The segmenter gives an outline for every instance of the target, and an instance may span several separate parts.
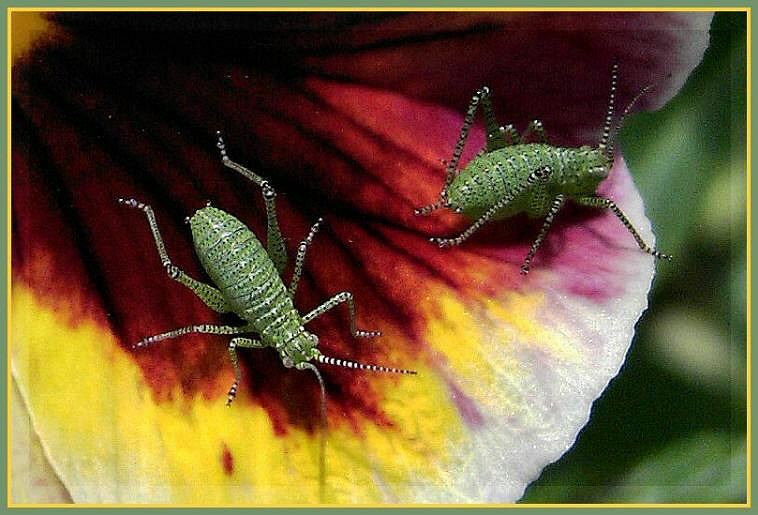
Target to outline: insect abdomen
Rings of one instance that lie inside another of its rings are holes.
[[[555,148],[548,145],[536,144],[526,144],[507,147],[484,154],[473,159],[451,183],[448,194],[450,207],[459,210],[472,217],[477,217],[485,211],[507,196],[534,171],[544,166],[563,168],[562,156],[554,152]],[[505,209],[497,214],[496,218],[506,217],[528,209],[527,195],[514,199]]]
[[[290,297],[272,261],[264,248],[255,236],[240,220],[229,214],[216,208],[206,207],[195,213],[190,221],[197,253],[205,270],[221,291],[228,304],[238,316],[252,323],[256,330],[264,336],[277,328],[281,328],[283,323],[288,320],[292,321],[292,312],[296,315],[294,321],[295,325],[300,326],[300,318],[295,310]]]

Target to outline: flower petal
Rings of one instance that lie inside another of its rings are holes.
[[[538,227],[521,217],[486,227],[461,248],[441,250],[427,243],[429,234],[453,234],[471,223],[450,213],[419,220],[411,210],[438,195],[444,170],[436,162],[451,152],[471,90],[493,72],[504,87],[509,75],[494,51],[508,24],[566,22],[564,17],[493,15],[490,27],[482,15],[450,16],[451,34],[461,35],[460,50],[475,40],[487,66],[472,65],[465,52],[429,89],[404,88],[402,74],[385,83],[367,71],[377,48],[398,46],[404,30],[424,35],[420,16],[323,16],[330,24],[353,23],[331,42],[291,28],[312,18],[252,14],[239,21],[228,15],[166,15],[83,14],[58,18],[68,37],[21,58],[14,74],[12,359],[16,379],[56,470],[75,502],[169,502],[189,504],[437,502],[509,502],[518,499],[526,485],[572,444],[593,402],[621,366],[652,280],[653,264],[614,216],[569,209],[558,218],[527,279],[517,272]],[[154,206],[171,259],[193,277],[203,278],[181,220],[208,199],[265,234],[260,189],[222,166],[212,146],[216,128],[224,128],[229,155],[272,181],[278,190],[277,206],[291,256],[313,220],[323,215],[327,222],[310,251],[296,303],[303,313],[345,288],[355,294],[360,328],[383,330],[382,339],[360,343],[350,337],[344,311],[312,322],[327,355],[419,370],[416,377],[379,376],[341,368],[321,367],[327,385],[329,426],[324,493],[319,492],[319,391],[313,376],[286,369],[270,349],[243,353],[244,380],[232,410],[222,406],[232,379],[223,337],[189,337],[134,352],[129,345],[147,335],[185,325],[220,320],[191,293],[165,276],[144,216],[115,204],[115,197],[136,197]],[[515,121],[526,120],[530,109],[558,96],[583,108],[568,112],[555,103],[543,119],[558,142],[575,142],[598,130],[607,99],[609,62],[594,56],[597,88],[565,80],[545,83],[504,112]],[[636,46],[618,57],[659,48],[649,74],[672,70],[672,84],[682,80],[704,46],[703,31],[675,31],[674,43]],[[650,244],[654,241],[639,197],[620,158],[601,190],[615,200]],[[653,78],[634,71],[618,95],[628,97]],[[638,23],[646,17],[587,17],[604,27]],[[581,36],[584,46],[607,44],[609,33],[596,27]],[[355,67],[343,61],[345,76],[336,73],[346,43],[354,44]],[[431,50],[411,37],[409,60],[419,62]],[[240,27],[279,22],[239,43]],[[463,86],[450,74],[467,66],[477,84]],[[270,54],[235,57],[235,51],[259,50],[271,38]],[[467,156],[482,146],[483,133],[474,127]],[[220,55],[193,51],[209,41],[219,42]],[[697,27],[705,18],[680,16],[673,19]],[[661,88],[649,100],[659,102],[668,94]],[[508,105],[510,83],[498,107]],[[587,104],[601,115],[587,116]]]
[[[678,91],[693,68],[700,62],[708,41],[707,34],[712,16],[710,12],[614,12],[594,13],[568,12],[546,13],[481,12],[477,13],[413,13],[395,18],[371,20],[340,33],[328,43],[331,53],[320,49],[304,59],[309,72],[367,86],[394,91],[407,96],[459,109],[466,105],[475,89],[486,84],[494,91],[496,103],[507,109],[507,122],[523,127],[536,116],[543,121],[560,144],[584,144],[597,138],[607,94],[610,63],[618,59],[621,69],[618,99],[631,99],[645,84],[656,84],[656,90],[640,102],[648,108],[660,107]],[[594,119],[585,106],[599,106]]]
[[[64,503],[71,502],[70,496],[61,483],[56,472],[51,466],[47,458],[37,435],[31,425],[28,412],[14,382],[10,394],[10,404],[9,411],[13,418],[10,422],[11,430],[13,473],[13,481],[11,485],[11,496],[15,504],[49,503]]]

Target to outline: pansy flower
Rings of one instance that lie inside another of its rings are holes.
[[[27,418],[51,469],[71,501],[89,503],[261,504],[360,503],[504,503],[517,501],[528,484],[573,444],[597,397],[620,370],[657,266],[612,213],[569,206],[558,218],[525,277],[518,270],[542,222],[520,216],[488,224],[461,246],[440,250],[428,238],[458,234],[472,222],[445,210],[423,219],[413,209],[436,200],[445,179],[441,159],[450,159],[470,96],[486,83],[499,121],[524,129],[532,118],[542,120],[552,145],[598,145],[608,101],[612,62],[620,62],[617,102],[623,107],[648,83],[656,86],[638,102],[637,109],[657,109],[673,96],[700,60],[708,41],[709,13],[471,12],[290,12],[14,13],[12,29],[15,44],[12,83],[12,372],[21,400],[13,410],[14,421]],[[283,275],[289,280],[298,244],[318,217],[325,219],[309,250],[295,304],[303,314],[340,291],[353,292],[359,328],[382,331],[382,337],[366,340],[351,337],[347,308],[340,307],[310,323],[323,353],[336,358],[416,370],[418,375],[390,375],[319,364],[327,395],[326,451],[321,455],[319,386],[312,374],[285,368],[274,349],[241,350],[242,381],[234,404],[224,406],[233,375],[225,336],[189,335],[141,349],[131,348],[141,338],[187,325],[234,323],[234,315],[218,315],[165,273],[144,215],[116,203],[117,197],[132,197],[153,206],[171,260],[195,279],[206,281],[183,220],[208,202],[242,220],[265,241],[266,217],[260,188],[221,164],[215,131],[223,131],[229,156],[269,180],[278,192],[277,210],[291,260]],[[647,242],[655,242],[642,202],[619,150],[610,175],[599,189],[621,207]],[[16,502],[39,500],[29,477],[16,477]],[[484,135],[480,121],[473,127],[461,164],[483,147]]]

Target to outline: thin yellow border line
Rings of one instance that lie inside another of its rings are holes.
[[[7,451],[6,506],[14,508],[241,508],[258,507],[283,508],[401,508],[405,507],[436,508],[648,508],[750,508],[752,504],[751,397],[751,306],[752,302],[751,287],[751,215],[752,186],[751,173],[751,7],[616,7],[612,8],[574,7],[446,7],[442,8],[428,7],[80,7],[8,7],[6,11],[7,47],[6,107],[7,111],[6,155],[7,171],[6,243],[7,247],[6,288],[7,315],[6,380]],[[745,504],[666,503],[662,504],[649,503],[631,504],[616,503],[602,504],[560,504],[556,503],[512,504],[441,504],[437,505],[415,504],[375,504],[353,505],[309,504],[260,504],[240,505],[230,504],[208,505],[182,504],[13,504],[11,497],[11,427],[10,402],[12,381],[10,365],[11,307],[11,169],[12,155],[11,151],[12,63],[11,46],[12,12],[82,12],[133,11],[149,12],[186,11],[218,12],[317,11],[351,12],[364,11],[427,12],[567,12],[747,12],[747,103],[746,151],[747,193],[747,313],[746,317],[747,329],[747,428],[747,495]]]

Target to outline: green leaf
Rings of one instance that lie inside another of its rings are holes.
[[[609,493],[606,502],[664,503],[744,503],[746,499],[746,463],[747,451],[745,438],[733,439],[728,433],[701,433],[675,442],[641,462],[624,477],[621,483]]]

